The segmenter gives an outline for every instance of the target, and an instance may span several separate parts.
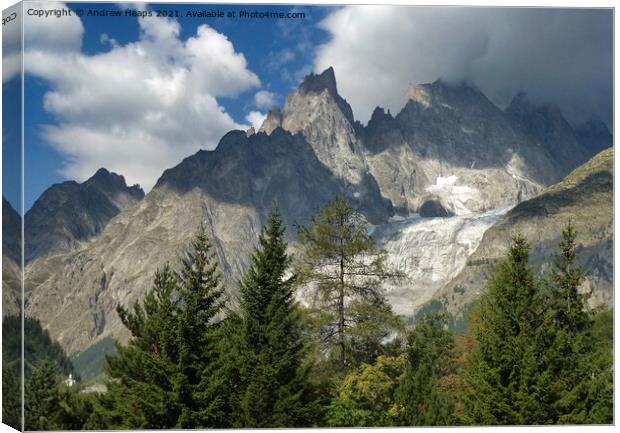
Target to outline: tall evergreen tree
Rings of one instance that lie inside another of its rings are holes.
[[[521,425],[549,423],[548,393],[552,384],[545,364],[548,360],[540,354],[544,347],[540,344],[541,319],[545,310],[539,283],[528,264],[529,246],[520,234],[513,239],[507,258],[499,263],[488,284],[487,293],[482,297],[472,325],[473,336],[477,342],[477,347],[470,357],[465,379],[468,390],[465,400],[466,420],[474,424],[506,424]]]
[[[553,386],[554,393],[551,416],[559,422],[568,423],[589,423],[612,422],[611,410],[612,376],[611,348],[607,346],[605,339],[598,338],[593,315],[587,304],[587,295],[579,290],[586,276],[576,262],[576,233],[570,220],[563,232],[557,253],[552,264],[546,312],[546,323],[551,324],[551,328],[547,334],[552,336],[548,353],[550,360],[549,373],[555,378]]]
[[[241,309],[237,342],[239,346],[240,388],[236,417],[238,426],[259,428],[272,427],[292,427],[304,425],[312,408],[306,406],[304,399],[307,369],[304,365],[305,346],[300,326],[300,317],[294,297],[293,278],[286,275],[290,264],[290,259],[286,252],[285,228],[278,210],[274,207],[259,237],[258,246],[253,254],[251,264],[240,284],[240,303]]]
[[[182,428],[192,428],[220,426],[226,423],[226,397],[218,392],[222,381],[217,376],[219,354],[218,351],[217,332],[225,307],[224,287],[221,281],[221,275],[218,269],[218,259],[206,232],[206,227],[201,225],[189,251],[183,261],[183,268],[180,274],[180,289],[179,294],[180,302],[183,306],[179,319],[177,338],[179,372],[175,380],[175,391],[182,407],[182,411],[177,427]]]
[[[564,330],[571,334],[579,334],[591,325],[591,315],[586,307],[586,296],[578,291],[585,277],[583,271],[576,263],[576,232],[570,220],[562,233],[562,238],[559,244],[559,253],[554,257],[551,275],[552,293],[553,320],[555,328]]]
[[[147,294],[142,304],[136,302],[131,312],[120,306],[117,310],[122,322],[133,335],[127,346],[117,345],[118,356],[107,356],[104,369],[109,377],[107,395],[100,399],[100,411],[92,421],[92,425],[107,424],[111,427],[136,428],[192,428],[221,426],[226,420],[221,408],[227,397],[218,395],[213,386],[218,380],[216,372],[218,359],[216,348],[218,319],[223,307],[223,288],[217,268],[217,261],[205,229],[202,225],[182,262],[182,270],[178,274],[166,266],[156,273],[153,289]]]
[[[388,270],[385,263],[386,253],[377,248],[373,239],[368,233],[368,225],[363,216],[354,210],[344,198],[337,197],[313,217],[309,226],[299,228],[299,238],[305,249],[299,271],[302,281],[315,290],[313,302],[318,314],[323,337],[331,347],[336,349],[338,366],[342,369],[360,361],[372,363],[380,351],[380,344],[393,330],[397,322],[381,288],[382,282],[389,278],[397,277],[399,273]]]
[[[61,386],[59,373],[53,364],[48,360],[44,359],[36,364],[28,381],[25,387],[25,398],[24,402],[25,416],[25,426],[26,430],[56,430],[63,429],[64,410],[62,406],[62,397],[60,387]]]
[[[175,390],[175,381],[178,371],[178,351],[176,340],[180,307],[174,299],[178,291],[178,276],[166,266],[155,274],[153,289],[147,293],[142,303],[135,302],[131,312],[121,306],[117,306],[117,311],[125,327],[131,332],[132,337],[127,346],[117,344],[117,356],[105,356],[104,371],[110,378],[107,384],[109,392],[101,399],[102,413],[99,418],[105,418],[110,428],[172,428],[176,426],[179,417],[181,404],[178,399]]]
[[[396,392],[396,402],[399,409],[399,424],[407,426],[447,426],[454,425],[456,418],[454,414],[454,405],[451,397],[446,390],[442,388],[442,380],[454,372],[455,361],[453,336],[447,329],[447,316],[443,314],[432,314],[424,317],[421,321],[409,335],[406,356],[407,361],[404,374],[399,387]]]

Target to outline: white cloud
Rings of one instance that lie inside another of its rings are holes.
[[[589,114],[597,114],[605,120],[611,120],[612,96],[612,14],[609,10],[429,7],[348,6],[329,14],[319,25],[332,36],[328,42],[317,49],[314,68],[318,72],[329,66],[334,66],[340,92],[351,104],[357,119],[366,122],[375,106],[380,105],[397,112],[405,103],[404,92],[408,82],[418,83],[431,82],[439,78],[449,81],[471,81],[497,104],[504,105],[522,88],[535,100],[556,103],[573,119]]]
[[[256,106],[260,109],[267,109],[267,110],[271,109],[277,105],[276,95],[273,93],[265,90],[261,90],[256,93],[254,97],[254,102]]]
[[[43,51],[49,53],[56,53],[60,55],[77,52],[81,49],[84,28],[81,21],[76,15],[58,17],[34,17],[30,15],[25,15],[23,34],[24,32],[24,46],[30,50]],[[19,22],[20,17],[13,22],[7,24],[3,30],[3,82],[7,82],[19,73],[21,66],[21,59],[20,52],[21,38]],[[66,8],[65,3],[50,1],[43,2],[29,2],[27,9],[43,10],[60,9]],[[4,16],[13,11],[21,14],[21,8],[16,7],[2,12]]]
[[[284,48],[276,52],[270,52],[268,60],[266,64],[267,68],[272,71],[276,71],[281,69],[287,64],[295,60],[296,56],[295,52],[288,48]]]
[[[3,25],[2,34],[2,83],[8,82],[19,74],[21,67],[21,37],[19,21],[17,14],[22,9],[18,4],[4,10],[2,14],[3,18],[17,17]]]
[[[51,17],[35,17],[28,15],[25,16],[24,25],[24,44],[26,48],[33,50],[43,50],[52,52],[63,53],[69,51],[76,52],[81,49],[84,30],[81,20],[74,13],[70,16],[64,16],[59,18]],[[67,7],[64,3],[44,1],[45,2],[28,2],[26,9],[44,10],[59,9],[66,9]]]
[[[252,126],[255,130],[256,131],[258,131],[262,125],[267,116],[268,115],[257,111],[251,111],[245,118]]]
[[[67,158],[61,173],[70,179],[85,180],[101,167],[123,174],[130,183],[138,183],[148,191],[163,171],[199,149],[213,149],[224,134],[232,129],[246,129],[247,125],[237,124],[218,102],[217,97],[233,97],[249,89],[260,86],[260,79],[249,69],[244,55],[236,52],[232,43],[223,35],[206,25],[198,27],[196,34],[186,40],[180,40],[180,24],[172,20],[152,17],[138,20],[140,27],[140,40],[122,45],[106,36],[101,40],[110,50],[94,55],[80,53],[81,35],[76,24],[71,32],[73,40],[66,35],[64,51],[53,51],[37,38],[26,42],[25,71],[47,81],[51,89],[44,95],[44,108],[57,118],[57,125],[43,128],[43,137]],[[51,38],[63,39],[55,34],[63,28],[50,28]]]

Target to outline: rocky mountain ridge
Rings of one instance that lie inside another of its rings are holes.
[[[523,132],[508,116],[472,86],[447,84],[440,81],[410,88],[408,104],[395,116],[378,108],[366,127],[355,121],[349,104],[338,95],[334,72],[331,68],[320,74],[311,74],[287,99],[283,108],[271,111],[258,133],[233,131],[224,136],[214,151],[200,151],[164,172],[153,189],[142,199],[131,202],[105,222],[89,218],[87,242],[63,227],[55,234],[67,249],[50,254],[34,254],[26,269],[27,313],[38,317],[53,336],[73,355],[107,336],[123,339],[128,337],[115,312],[116,304],[128,305],[141,298],[151,284],[154,271],[168,261],[175,264],[200,223],[205,223],[212,237],[229,287],[234,295],[236,280],[247,267],[249,254],[272,203],[277,200],[287,225],[289,241],[295,243],[295,225],[306,223],[309,217],[337,194],[344,195],[373,225],[390,234],[384,226],[419,213],[429,217],[459,217],[462,223],[444,224],[455,229],[455,233],[438,233],[433,251],[464,266],[467,256],[476,248],[489,222],[480,227],[470,214],[509,206],[533,196],[560,175],[561,170],[546,149]],[[421,233],[419,224],[398,239],[390,238],[396,255],[410,233]],[[432,281],[438,285],[459,270],[453,267]],[[450,243],[457,231],[462,232],[460,247],[454,248]],[[40,218],[37,225],[43,230],[51,220]],[[109,197],[104,193],[101,202],[110,203]]]
[[[131,207],[144,197],[144,193],[138,185],[127,186],[124,177],[101,168],[90,178],[82,183],[68,181],[51,186],[41,195],[26,213],[24,221],[25,229],[25,261],[29,262],[37,257],[56,252],[67,251],[76,247],[78,243],[97,235],[111,219],[123,210]]]

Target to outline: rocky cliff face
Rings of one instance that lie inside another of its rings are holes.
[[[370,171],[377,181],[383,194],[391,200],[397,210],[404,214],[418,212],[428,201],[438,203],[448,212],[461,215],[471,212],[482,212],[515,203],[534,195],[550,182],[561,178],[561,171],[550,152],[524,133],[511,117],[499,109],[478,90],[466,84],[454,85],[437,81],[431,84],[410,86],[407,90],[408,103],[395,117],[381,109],[376,109],[362,136]],[[580,153],[574,156],[572,168],[587,158]],[[569,151],[576,145],[571,142],[566,146]]]
[[[361,126],[354,121],[351,106],[338,94],[334,71],[331,67],[319,75],[310,74],[293,93],[288,96],[283,109],[277,109],[270,112],[260,131],[270,134],[279,127],[294,134],[302,134],[311,146],[316,156],[332,173],[336,177],[345,183],[347,197],[353,200],[373,204],[362,209],[371,220],[378,221],[373,208],[378,205],[385,207],[380,189],[375,179],[371,174],[365,160],[361,144],[357,137],[356,132]],[[391,213],[391,202],[388,207]]]
[[[574,129],[577,139],[583,147],[587,149],[592,153],[597,153],[613,145],[613,137],[606,125],[601,121],[597,119],[591,119],[577,126]]]
[[[486,229],[503,213],[496,210],[533,196],[557,177],[559,169],[549,151],[522,131],[515,121],[473,87],[439,82],[409,88],[407,105],[395,117],[378,108],[366,128],[354,120],[350,105],[338,94],[334,72],[331,68],[321,74],[308,76],[282,107],[271,112],[258,132],[232,131],[224,136],[214,151],[200,151],[163,173],[153,190],[143,199],[122,189],[126,201],[99,187],[66,183],[43,195],[37,208],[26,220],[35,227],[48,227],[28,235],[32,245],[26,272],[27,313],[37,317],[71,355],[106,337],[124,338],[128,337],[114,310],[117,304],[129,305],[142,297],[151,284],[154,272],[169,260],[174,265],[201,222],[208,226],[231,294],[235,292],[237,279],[246,268],[250,252],[273,201],[278,203],[288,228],[287,237],[295,249],[295,224],[302,224],[337,194],[345,195],[376,229],[377,240],[390,252],[390,261],[408,274],[410,285],[388,288],[390,297],[405,315],[461,271]]]
[[[144,197],[144,193],[138,185],[127,187],[124,177],[101,168],[90,178],[81,184],[74,181],[69,181],[54,185],[46,190],[26,214],[24,222],[25,226],[25,261],[29,262],[34,258],[56,252],[67,251],[75,247],[81,241],[86,240],[99,233],[111,219],[123,210],[132,206]]]
[[[21,307],[21,270],[19,264],[21,261],[21,219],[19,215],[7,200],[3,196],[2,203],[2,301],[3,315],[17,314]]]
[[[21,262],[21,218],[17,212],[7,200],[3,196],[2,201],[2,255],[12,259],[16,262]]]
[[[564,180],[547,188],[537,196],[518,205],[501,218],[485,233],[480,244],[468,260],[463,270],[451,281],[433,295],[434,302],[427,304],[428,309],[446,309],[455,319],[461,319],[484,291],[485,282],[493,266],[507,251],[512,236],[517,233],[523,234],[533,246],[531,253],[531,264],[545,270],[550,256],[556,249],[564,227],[570,219],[577,230],[577,261],[588,274],[584,289],[592,289],[591,305],[613,304],[613,149],[606,149],[568,175]]]
[[[552,180],[558,181],[569,173],[577,163],[585,162],[591,156],[602,149],[597,146],[584,146],[570,124],[566,120],[557,106],[547,104],[543,105],[532,105],[528,99],[526,93],[521,92],[515,96],[505,111],[516,127],[535,144],[543,148],[551,156],[555,169],[554,173],[557,178]]]

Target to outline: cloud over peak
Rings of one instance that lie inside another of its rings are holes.
[[[512,8],[365,6],[346,6],[328,15],[319,25],[330,34],[330,40],[317,48],[314,66],[316,73],[332,65],[339,79],[339,92],[351,103],[357,119],[366,122],[377,104],[397,111],[403,106],[407,82],[420,83],[432,82],[439,78],[449,82],[467,81],[475,85],[501,107],[505,106],[519,90],[526,90],[534,102],[547,102],[557,104],[571,120],[576,121],[595,115],[606,121],[611,122],[613,57],[612,37],[613,13],[605,9]]]

